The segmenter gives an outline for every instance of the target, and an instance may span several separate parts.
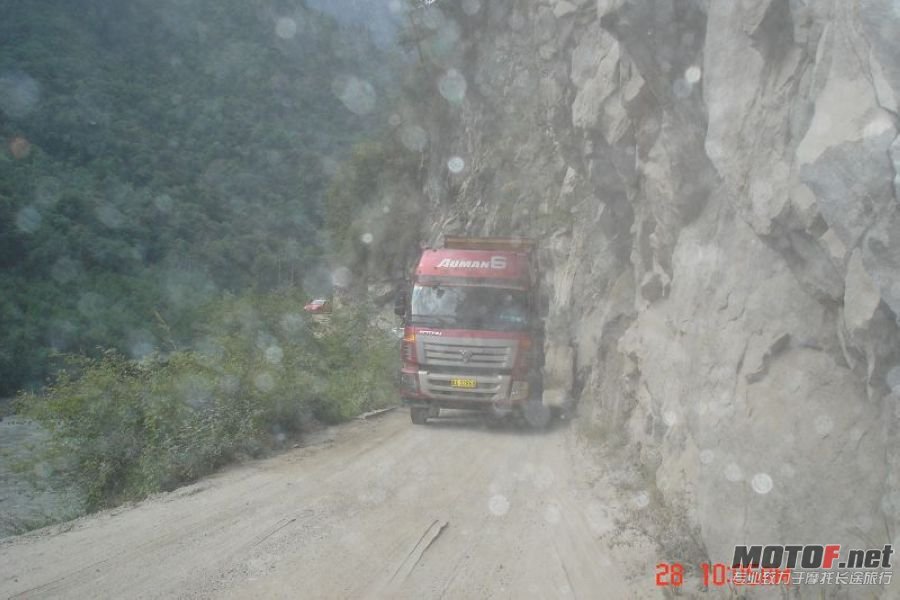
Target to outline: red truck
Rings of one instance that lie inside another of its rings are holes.
[[[544,328],[538,313],[538,269],[533,239],[507,237],[475,238],[446,236],[442,248],[424,248],[410,280],[399,290],[395,302],[395,313],[403,318],[404,330],[401,346],[400,392],[415,425],[439,416],[441,408],[485,411],[497,415],[519,412],[534,426],[546,425],[550,411],[543,407],[541,399],[541,370]]]

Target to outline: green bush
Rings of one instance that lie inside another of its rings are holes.
[[[370,324],[369,309],[357,306],[337,310],[328,323],[317,323],[296,308],[301,305],[297,291],[274,294],[227,298],[210,307],[210,320],[202,328],[205,335],[195,349],[132,361],[111,350],[96,358],[71,355],[53,383],[40,394],[24,393],[19,397],[19,410],[43,424],[51,433],[50,453],[65,458],[68,469],[63,475],[83,491],[88,511],[180,486],[243,456],[257,456],[283,443],[315,421],[334,423],[393,401],[394,344],[387,335]]]

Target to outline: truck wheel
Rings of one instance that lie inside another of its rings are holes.
[[[427,423],[427,419],[429,411],[429,408],[425,407],[410,407],[410,415],[412,423],[418,425],[424,425]]]
[[[528,425],[534,429],[545,429],[549,424],[552,417],[552,413],[549,407],[544,406],[542,402],[538,401],[536,402],[527,402],[523,408],[523,414]]]
[[[489,429],[498,429],[502,427],[505,423],[508,415],[499,414],[492,411],[485,413],[485,423]]]

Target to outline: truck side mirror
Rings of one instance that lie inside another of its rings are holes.
[[[395,291],[394,306],[394,312],[396,316],[405,317],[407,310],[407,300],[408,290],[405,286],[401,286]]]

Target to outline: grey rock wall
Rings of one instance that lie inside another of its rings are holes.
[[[445,102],[431,121],[425,196],[435,224],[426,234],[435,242],[441,233],[524,234],[539,237],[548,303],[549,379],[572,386],[582,416],[611,431],[622,431],[664,497],[682,507],[713,560],[728,560],[736,543],[837,541],[862,548],[900,542],[900,332],[900,136],[900,5],[888,0],[768,0],[724,2],[681,0],[467,1],[432,5],[461,34],[450,64],[432,64],[437,71],[453,67],[467,80],[465,98]],[[447,160],[459,156],[466,163],[461,173],[448,172]]]

